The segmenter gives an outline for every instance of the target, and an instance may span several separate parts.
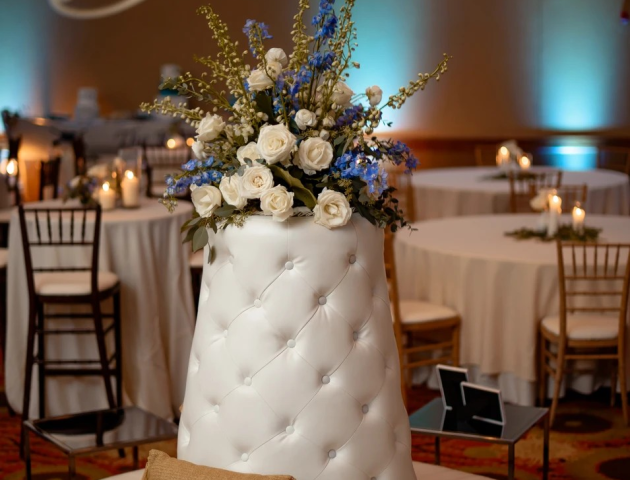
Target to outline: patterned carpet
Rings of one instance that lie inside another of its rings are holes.
[[[604,390],[587,397],[573,395],[562,403],[556,425],[551,435],[550,462],[550,479],[563,480],[630,480],[630,429],[624,426],[620,409],[608,407],[609,391]],[[507,479],[507,447],[467,441],[444,440],[442,444],[442,465],[501,480]],[[19,434],[19,419],[9,415],[3,393],[3,378],[0,372],[0,478],[7,480],[20,480],[24,478],[24,466],[18,455]],[[77,463],[77,480],[94,480],[130,470],[132,466],[131,451],[122,460],[115,451],[78,458]],[[516,447],[516,478],[520,480],[532,480],[541,478],[542,454],[542,429],[533,429]],[[40,440],[32,439],[33,480],[59,480],[67,478],[66,459],[57,449]],[[434,443],[432,438],[414,434],[413,443],[413,460],[433,463]],[[423,388],[415,388],[410,393],[410,411],[414,411],[436,396],[436,392]],[[175,441],[146,446],[140,449],[142,465],[150,448],[157,448],[175,456]]]

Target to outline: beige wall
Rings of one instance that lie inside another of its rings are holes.
[[[454,56],[447,76],[411,101],[401,115],[392,115],[395,130],[422,137],[486,137],[535,136],[550,132],[601,132],[630,137],[630,29],[619,22],[620,0],[358,0],[356,10],[362,68],[351,79],[351,85],[359,89],[376,82],[391,91],[418,72],[430,69],[445,51]],[[193,54],[213,53],[214,45],[203,19],[194,13],[201,0],[150,0],[122,14],[102,20],[80,21],[63,18],[51,12],[45,0],[0,0],[0,59],[13,67],[0,70],[0,108],[6,104],[33,112],[71,113],[79,86],[98,86],[103,111],[134,110],[141,101],[152,99],[158,89],[160,64],[173,62],[194,71]],[[289,33],[297,0],[215,0],[213,4],[245,47],[245,37],[239,32],[247,17],[269,22],[276,45],[289,48]],[[99,4],[106,0],[74,0],[74,4]],[[15,75],[21,79],[17,93]]]

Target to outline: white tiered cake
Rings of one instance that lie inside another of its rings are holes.
[[[230,227],[211,238],[216,258],[204,267],[198,318],[189,367],[178,446],[178,458],[196,463],[241,472],[293,475],[297,480],[415,480],[411,458],[409,425],[400,390],[400,375],[383,262],[383,232],[356,214],[346,226],[331,231],[314,223],[312,218],[292,218],[282,223],[263,216],[249,217],[242,228]]]

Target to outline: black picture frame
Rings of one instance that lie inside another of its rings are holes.
[[[466,382],[461,382],[461,393],[467,413],[472,419],[500,426],[505,426],[505,412],[500,390],[490,388]]]
[[[446,410],[458,409],[464,406],[462,391],[460,386],[462,382],[468,382],[468,373],[467,369],[439,364],[436,368],[439,385],[443,403]]]

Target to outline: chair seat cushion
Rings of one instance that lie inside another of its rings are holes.
[[[444,306],[416,300],[404,300],[400,302],[400,308],[401,320],[403,324],[420,323],[451,318],[458,316],[456,311]]]
[[[61,296],[87,295],[91,293],[91,272],[49,272],[35,273],[34,277],[36,293],[40,295]],[[98,272],[98,288],[101,292],[109,289],[115,286],[118,282],[118,278],[114,273],[108,272]]]
[[[0,248],[0,268],[6,268],[8,261],[8,249],[6,249]]]
[[[469,473],[438,466],[424,463],[414,462],[413,464],[415,473],[418,479],[419,480],[423,480],[427,479],[434,480],[482,480],[486,478],[475,475]],[[145,470],[138,470],[111,477],[106,480],[141,480]]]
[[[594,314],[567,314],[567,335],[569,339],[576,340],[607,340],[617,338],[619,321],[618,316],[614,315]],[[560,334],[560,322],[559,315],[546,316],[542,321],[542,327],[551,333],[558,335]]]
[[[197,268],[203,268],[204,264],[204,250],[202,249],[203,250],[199,250],[196,252],[192,253],[189,259],[190,267]]]

